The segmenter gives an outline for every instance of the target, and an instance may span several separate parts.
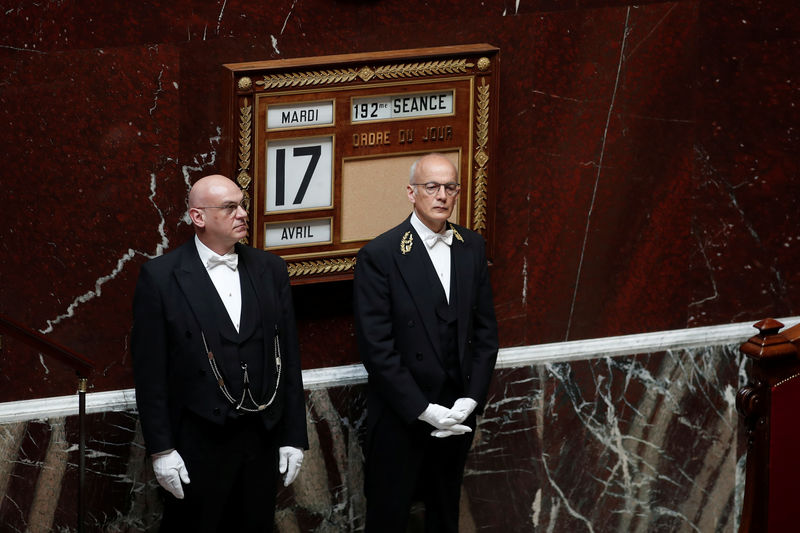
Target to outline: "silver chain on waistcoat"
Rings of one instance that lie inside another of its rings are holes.
[[[275,387],[269,401],[264,404],[258,404],[253,397],[249,387],[249,377],[246,363],[241,364],[243,372],[243,385],[242,396],[238,401],[232,396],[216,363],[215,355],[209,349],[203,332],[201,329],[201,335],[211,369],[213,374],[222,393],[227,400],[233,405],[236,410],[250,412],[257,412],[262,411],[271,405],[275,400],[280,383],[282,372],[282,368],[279,337],[276,326],[276,332],[274,338],[274,343],[275,361],[277,372]],[[245,401],[249,399],[250,404],[254,407],[248,407],[244,406]]]

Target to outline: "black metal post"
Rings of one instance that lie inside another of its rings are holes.
[[[85,504],[84,495],[85,473],[85,398],[87,387],[87,378],[79,377],[79,384],[78,392],[79,400],[79,469],[78,492],[78,525],[77,529],[78,533],[84,533],[85,529]]]

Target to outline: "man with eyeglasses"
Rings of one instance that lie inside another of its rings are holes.
[[[248,199],[234,182],[219,174],[198,179],[189,192],[188,205],[195,236],[177,249],[142,265],[134,298],[131,344],[138,410],[146,448],[151,457],[156,479],[165,491],[161,532],[272,532],[279,471],[284,474],[284,486],[292,483],[301,467],[304,449],[308,448],[304,397],[293,305],[285,262],[277,256],[239,243],[248,231]]]
[[[497,330],[483,237],[449,221],[460,190],[455,166],[442,154],[427,154],[412,164],[407,194],[414,210],[404,222],[371,241],[359,251],[355,269],[354,294],[355,319],[359,350],[368,373],[365,490],[367,502],[366,533],[405,532],[413,500],[423,501],[426,532],[458,532],[459,506],[463,473],[478,414],[483,410],[498,349]]]

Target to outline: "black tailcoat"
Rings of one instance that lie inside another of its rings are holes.
[[[433,428],[416,421],[429,403],[438,403],[448,383],[445,352],[435,309],[437,287],[433,286],[428,271],[432,266],[424,243],[412,227],[409,216],[404,222],[374,239],[360,250],[355,268],[354,299],[357,339],[362,360],[368,372],[368,406],[366,451],[368,471],[385,466],[376,464],[370,449],[373,442],[382,442],[381,446],[408,441],[404,439],[392,439],[375,433],[383,431],[431,432]],[[485,403],[498,349],[497,327],[492,298],[484,240],[480,235],[463,227],[450,224],[455,233],[451,248],[452,273],[457,319],[456,342],[460,379],[457,389],[478,403],[477,412],[481,412]],[[398,479],[386,479],[384,484],[378,475],[376,487],[367,486],[367,500],[393,497],[391,485],[401,483]],[[398,459],[409,451],[407,444],[396,444],[405,448],[396,450]],[[474,416],[468,422],[474,426]],[[381,422],[391,417],[393,422]],[[460,474],[455,487],[460,486]],[[399,475],[406,475],[401,467]],[[409,472],[412,477],[419,473]]]
[[[175,250],[145,263],[140,272],[133,304],[134,319],[131,343],[136,389],[136,398],[145,444],[150,453],[175,448],[181,418],[187,410],[214,424],[224,424],[232,408],[221,392],[211,369],[201,333],[203,333],[209,350],[216,354],[222,354],[219,298],[192,239]],[[243,266],[242,276],[249,276],[249,283],[242,283],[242,291],[254,290],[260,316],[263,339],[263,372],[259,380],[264,390],[270,393],[274,389],[277,375],[274,354],[274,338],[277,333],[280,339],[282,366],[280,384],[274,403],[259,414],[265,427],[272,432],[279,446],[308,447],[305,417],[305,406],[293,305],[285,262],[276,255],[237,243],[236,251]],[[241,369],[222,361],[220,368],[227,382],[241,381]]]

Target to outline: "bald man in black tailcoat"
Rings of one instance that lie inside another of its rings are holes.
[[[238,243],[248,232],[248,203],[239,187],[225,176],[211,175],[196,181],[189,194],[189,211],[196,237],[171,252],[147,262],[141,269],[133,302],[134,320],[131,343],[138,410],[145,443],[159,484],[165,489],[161,532],[272,532],[279,471],[284,474],[284,485],[291,483],[300,469],[304,449],[308,448],[302,378],[292,299],[285,262],[275,255]]]

